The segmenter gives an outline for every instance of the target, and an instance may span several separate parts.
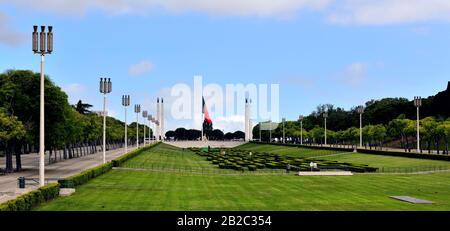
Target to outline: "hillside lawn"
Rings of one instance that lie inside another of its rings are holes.
[[[292,174],[252,175],[194,174],[179,172],[115,169],[77,188],[75,194],[69,197],[61,197],[36,209],[39,210],[55,210],[59,211],[72,210],[182,210],[286,210],[305,211],[324,210],[331,211],[367,210],[450,210],[450,172],[427,174],[357,174],[353,176],[337,177],[299,177]],[[186,166],[195,167],[216,168],[211,163],[187,150],[182,150],[168,145],[162,144],[130,160],[126,165],[131,168],[144,162],[146,166],[152,165],[165,166],[169,169],[182,168]],[[369,155],[377,165],[392,164],[389,166],[407,166],[418,164],[414,161],[427,161],[396,157],[395,164],[385,160],[385,156]],[[401,195],[415,197],[436,202],[430,205],[416,205],[388,198]],[[345,157],[355,161],[371,160],[358,156],[363,154],[350,154]],[[285,153],[292,151],[288,149]],[[357,157],[352,159],[353,155]]]

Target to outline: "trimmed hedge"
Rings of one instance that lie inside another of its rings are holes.
[[[112,162],[107,162],[107,163],[88,169],[77,174],[66,178],[64,179],[58,180],[58,184],[59,183],[61,188],[73,188],[77,186],[85,183],[90,180],[107,172],[112,169],[113,165]]]
[[[275,143],[263,142],[251,141],[250,143],[262,144],[266,144],[282,146],[299,147],[313,149],[331,150],[338,151],[352,151],[355,149],[351,148],[345,148],[333,147],[315,146],[295,144],[284,143]]]
[[[28,211],[41,204],[42,203],[49,201],[59,196],[59,190],[60,188],[58,183],[52,183],[29,192],[18,197],[16,199],[10,200],[0,205],[0,211]]]
[[[427,154],[415,153],[405,152],[387,151],[375,150],[361,149],[357,149],[358,152],[361,153],[378,155],[395,156],[399,157],[416,158],[422,159],[439,160],[450,161],[450,155],[438,154]]]
[[[28,211],[41,204],[42,203],[49,201],[59,196],[59,192],[60,188],[72,188],[79,185],[83,184],[90,180],[107,172],[112,169],[112,167],[120,166],[123,163],[139,154],[143,151],[148,149],[154,147],[160,142],[141,148],[134,150],[122,156],[115,159],[111,162],[106,163],[83,171],[79,173],[64,179],[58,180],[58,183],[52,183],[29,192],[20,196],[15,199],[8,201],[4,203],[0,204],[0,211]]]
[[[77,174],[58,181],[61,188],[72,188],[80,185],[109,171],[114,167],[118,167],[126,161],[136,156],[144,151],[156,146],[160,143],[159,142],[154,144],[141,148],[136,149],[128,153],[113,160],[104,164],[85,170]]]
[[[387,151],[378,150],[362,149],[358,149],[357,147],[357,152],[360,153],[380,155],[393,156],[413,158],[425,159],[450,161],[450,155],[439,154],[413,153],[409,152]],[[314,149],[330,150],[343,151],[352,151],[355,149],[349,148],[328,147],[318,146],[314,146],[295,144],[291,144],[260,142],[253,141],[249,143],[264,144],[268,144],[282,146],[300,147]]]

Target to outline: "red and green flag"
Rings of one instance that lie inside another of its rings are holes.
[[[212,122],[212,120],[209,115],[205,102],[204,98],[202,96],[202,112],[204,115],[204,121],[206,121],[206,123],[211,124]]]

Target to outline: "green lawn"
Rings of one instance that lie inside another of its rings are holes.
[[[306,157],[304,158],[319,156],[324,156],[337,154],[343,151],[329,150],[324,150],[305,148],[276,145],[264,144],[248,143],[243,145],[236,147],[236,149],[248,150],[258,152],[263,152],[274,153],[282,155],[287,155],[295,157]]]
[[[237,147],[239,149],[243,149],[252,151],[267,152],[285,155],[298,156],[302,156],[310,158],[316,158],[324,160],[332,160],[357,164],[367,164],[372,167],[377,167],[384,171],[393,172],[400,171],[398,172],[407,171],[422,171],[444,169],[450,169],[450,161],[432,160],[421,159],[401,157],[387,156],[367,154],[347,152],[347,153],[341,151],[323,150],[309,149],[276,145],[262,144],[258,144],[250,143],[252,144],[247,144]]]
[[[368,154],[356,153],[351,153],[347,154],[332,156],[320,157],[320,159],[329,160],[334,160],[342,162],[346,162],[358,164],[368,164],[373,167],[376,167],[395,170],[397,168],[408,168],[418,170],[431,170],[435,168],[450,169],[450,161],[431,160],[411,158],[402,157],[386,156]]]
[[[62,197],[41,206],[36,210],[309,210],[450,210],[450,173],[390,175],[384,174],[358,174],[353,176],[339,177],[302,177],[291,175],[231,175],[209,174],[193,174],[162,171],[130,170],[117,169],[103,175],[77,188],[75,194],[69,197]],[[213,165],[188,151],[182,151],[167,145],[160,145],[155,148],[136,157],[129,161],[131,167],[145,161],[147,167],[152,164],[160,164],[179,167],[184,165],[193,167]],[[403,195],[434,201],[432,205],[416,205],[398,201],[388,197]],[[409,161],[409,158],[401,158],[397,161]],[[378,159],[377,164],[383,164]]]

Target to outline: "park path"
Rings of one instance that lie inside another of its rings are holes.
[[[36,154],[29,154],[27,155],[23,155],[23,171],[0,176],[0,203],[1,203],[14,198],[37,187],[36,185],[27,185],[25,190],[17,188],[17,179],[22,176],[28,178],[39,178],[39,156]],[[103,152],[96,152],[98,153],[71,159],[63,160],[47,165],[46,161],[45,176],[47,178],[62,178],[70,176],[87,169],[102,164],[103,156]],[[106,160],[109,161],[126,153],[123,147],[118,149],[112,150],[106,152]],[[133,151],[136,147],[128,147],[128,151]],[[4,163],[4,158],[2,158],[0,163]]]

